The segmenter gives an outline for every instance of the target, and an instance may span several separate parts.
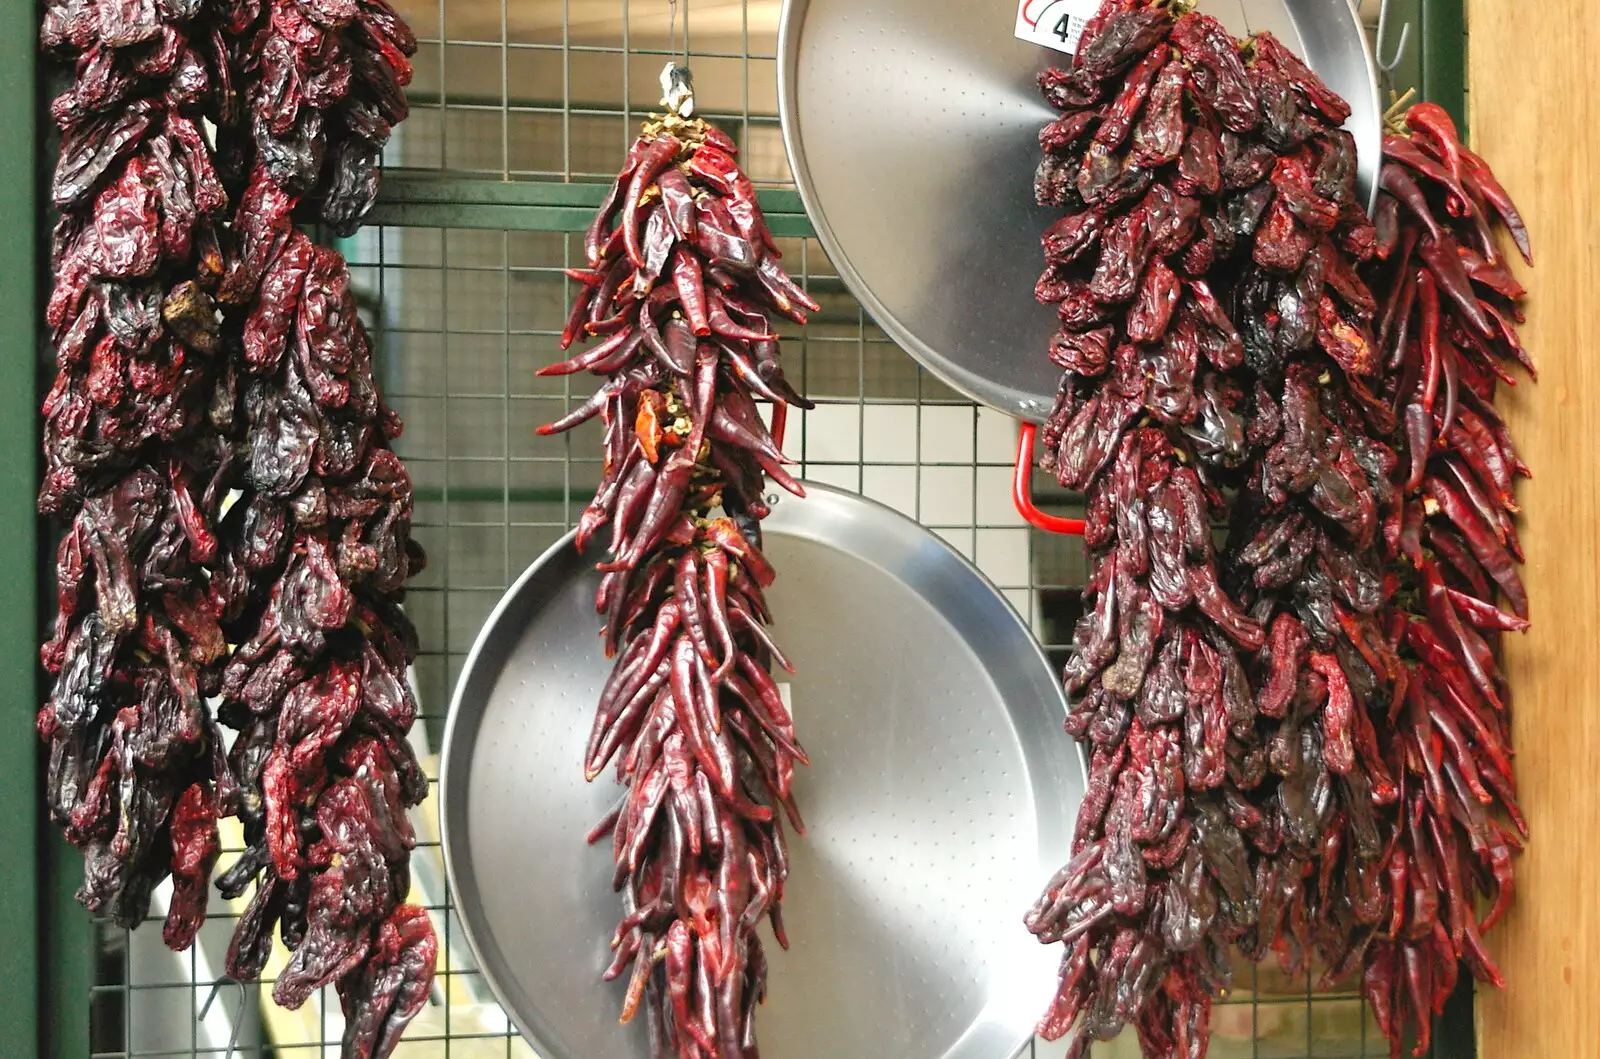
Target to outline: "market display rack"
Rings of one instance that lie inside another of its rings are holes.
[[[405,0],[397,5],[421,39],[410,117],[391,143],[385,189],[365,231],[343,243],[378,350],[380,383],[408,427],[397,447],[417,482],[416,535],[432,559],[407,599],[424,644],[413,678],[425,715],[415,737],[424,760],[435,762],[451,689],[484,616],[524,567],[573,525],[600,475],[594,428],[547,440],[532,431],[587,394],[564,379],[536,379],[534,369],[553,360],[570,290],[561,270],[581,257],[581,233],[641,115],[655,104],[657,70],[672,52],[667,0]],[[0,1053],[26,1056],[37,1039],[51,1057],[131,1059],[337,1055],[337,1001],[318,997],[298,1014],[277,1013],[262,987],[215,986],[236,908],[215,897],[199,945],[180,956],[165,952],[157,928],[128,933],[91,920],[70,900],[79,869],[71,850],[42,828],[32,716],[39,700],[36,645],[50,591],[51,531],[33,518],[37,396],[49,379],[37,316],[46,277],[0,287],[0,349],[10,381],[0,413],[0,576],[5,732],[0,738],[0,837],[11,863],[0,891],[0,940],[9,956],[0,1001]],[[923,522],[975,562],[1006,594],[1060,663],[1071,633],[1083,571],[1079,542],[1030,529],[1011,503],[1016,422],[967,401],[921,370],[875,326],[840,282],[813,235],[791,184],[775,115],[777,0],[680,0],[679,16],[703,114],[737,139],[791,271],[824,306],[809,325],[784,335],[790,376],[820,407],[791,421],[788,444],[807,477],[870,495]],[[1213,1059],[1361,1058],[1388,1054],[1351,981],[1319,994],[1308,975],[1290,980],[1273,965],[1245,966],[1214,1017]],[[461,935],[440,863],[433,801],[418,810],[417,894],[434,915],[443,954],[436,993],[397,1053],[403,1059],[468,1059],[533,1055],[490,996]],[[32,51],[36,14],[27,4],[0,5],[0,229],[40,248],[50,225],[33,180],[54,156],[41,115],[48,93]],[[1461,111],[1463,31],[1460,0],[1393,0],[1390,24],[1414,26],[1394,80]],[[1471,1056],[1470,998],[1458,998],[1433,1054],[1449,1059]],[[1050,515],[1073,517],[1078,504],[1040,476],[1033,498]],[[1138,1055],[1130,1039],[1095,1048],[1096,1059]],[[1033,1057],[1058,1056],[1060,1047],[1038,1044]]]

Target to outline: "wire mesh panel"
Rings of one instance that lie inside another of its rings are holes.
[[[579,263],[585,210],[569,195],[566,207],[504,205],[546,201],[492,191],[508,181],[535,188],[609,181],[642,115],[656,104],[658,70],[674,48],[667,0],[407,0],[399,5],[421,40],[410,117],[389,150],[390,188],[433,183],[426,210],[390,190],[375,225],[344,245],[377,350],[381,384],[407,426],[397,446],[417,484],[415,533],[432,560],[407,597],[423,646],[412,676],[425,717],[412,739],[432,776],[452,689],[479,629],[507,585],[574,524],[600,478],[600,433],[596,423],[554,439],[533,432],[588,395],[583,378],[538,379],[535,369],[554,360],[572,289],[561,269]],[[866,494],[924,523],[982,569],[1030,621],[1058,665],[1064,661],[1085,573],[1079,540],[1042,535],[1026,527],[1009,502],[1016,423],[965,400],[917,367],[860,309],[813,238],[780,239],[786,265],[824,307],[807,326],[785,328],[789,378],[819,406],[791,420],[788,445],[806,477]],[[245,1056],[336,1056],[342,1026],[334,997],[316,997],[301,1013],[280,1012],[265,996],[286,954],[277,952],[262,986],[213,988],[240,903],[214,901],[210,919],[191,953],[170,955],[152,928],[130,934],[102,926],[92,1008],[93,1059],[222,1056],[231,1043]],[[792,185],[775,115],[778,0],[695,0],[678,8],[701,113],[736,137],[750,176],[765,189]],[[1377,1056],[1388,1052],[1350,982],[1318,995],[1310,975],[1287,978],[1274,965],[1239,968],[1236,991],[1214,1010],[1213,1059]],[[495,1002],[464,941],[444,876],[434,802],[418,808],[413,900],[431,909],[442,943],[435,995],[396,1053],[405,1059],[468,1059],[533,1055]],[[1070,515],[1077,501],[1040,478],[1040,505]],[[1132,1035],[1096,1048],[1095,1057],[1138,1056]],[[237,828],[225,835],[224,869],[243,844]],[[1035,1056],[1060,1056],[1063,1047],[1039,1043]],[[164,889],[151,913],[164,916]]]

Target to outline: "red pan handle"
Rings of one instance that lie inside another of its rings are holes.
[[[781,402],[774,402],[769,432],[776,446],[781,450],[784,446],[789,406]]]
[[[1033,423],[1023,422],[1020,427],[1013,485],[1013,500],[1018,511],[1028,523],[1047,532],[1080,536],[1084,534],[1085,524],[1082,520],[1061,518],[1047,514],[1036,507],[1031,494],[1031,477],[1033,462],[1033,452],[1037,428]]]

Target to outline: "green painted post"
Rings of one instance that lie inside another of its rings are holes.
[[[1451,114],[1464,137],[1468,135],[1466,105],[1466,66],[1465,62],[1466,32],[1463,0],[1422,0],[1423,34],[1426,44],[1422,52],[1422,90],[1425,98],[1441,106]]]
[[[7,676],[0,688],[0,851],[0,1039],[0,1056],[23,1058],[37,1055],[40,1045],[39,852],[39,745],[32,726],[37,704],[37,522],[32,503],[36,487],[36,366],[38,327],[36,152],[35,5],[15,1],[0,4],[0,227],[11,249],[0,271],[0,357],[5,385],[0,387],[0,601],[0,672]]]
[[[80,1059],[90,1054],[91,1008],[95,930],[90,916],[74,898],[83,876],[83,859],[80,852],[65,842],[52,828],[47,830],[41,889],[41,917],[45,925],[40,986],[44,992],[41,1005],[42,1022],[40,1059]]]

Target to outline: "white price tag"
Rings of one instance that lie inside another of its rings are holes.
[[[792,685],[787,682],[779,682],[777,685],[780,696],[785,708],[789,713],[792,719],[793,715],[792,694],[791,692]]]
[[[1075,54],[1084,29],[1100,8],[1102,0],[1019,0],[1015,32],[1017,38],[1069,54]]]

